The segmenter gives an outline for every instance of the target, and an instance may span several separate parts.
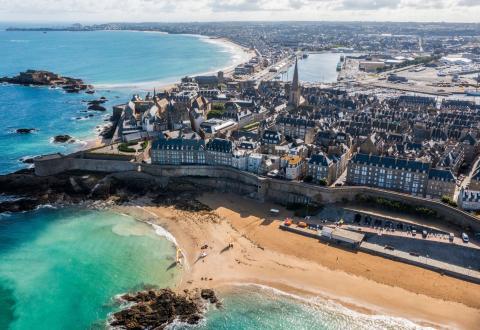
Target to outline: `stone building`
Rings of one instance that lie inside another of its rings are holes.
[[[151,159],[153,164],[167,164],[171,165],[192,164],[206,164],[205,155],[205,143],[203,139],[193,138],[188,139],[181,137],[179,138],[163,139],[159,139],[153,142],[150,152]]]
[[[444,196],[451,198],[453,198],[455,193],[456,185],[456,178],[450,170],[438,169],[430,169],[429,174],[427,186],[426,197],[434,199],[439,199]]]
[[[416,196],[425,196],[427,189],[427,184],[430,167],[430,164],[417,161],[363,154],[357,153],[351,160],[347,168],[347,184],[370,186],[407,193]]]

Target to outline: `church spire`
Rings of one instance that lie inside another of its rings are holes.
[[[289,104],[297,108],[300,104],[300,88],[298,70],[298,58],[296,58],[295,61],[295,65],[293,79],[291,87],[289,100]]]
[[[298,69],[298,58],[296,58],[295,61],[295,65],[293,78],[292,85],[292,89],[298,89],[299,87]]]

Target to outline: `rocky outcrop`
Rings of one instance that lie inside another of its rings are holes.
[[[18,134],[28,134],[33,132],[37,130],[34,128],[19,128],[18,130],[17,128],[15,132]]]
[[[53,140],[54,143],[65,143],[71,140],[72,138],[71,136],[67,135],[58,135],[54,137]]]
[[[213,300],[218,301],[212,289],[205,293],[206,290],[195,290],[191,291],[185,290],[183,294],[178,294],[169,289],[156,290],[138,292],[132,295],[128,294],[121,297],[123,301],[133,303],[133,305],[125,309],[114,314],[110,322],[110,326],[125,329],[164,329],[174,321],[184,322],[190,324],[197,324],[203,317],[203,313],[205,310],[205,303]]]
[[[0,213],[7,212],[18,212],[29,211],[33,210],[40,205],[39,201],[35,199],[25,198],[20,198],[13,200],[0,202]]]
[[[104,97],[99,98],[101,99],[88,101],[88,110],[98,111],[102,111],[102,112],[107,110],[102,104],[106,103],[107,101],[108,100]]]
[[[67,172],[51,176],[36,176],[33,170],[22,170],[15,173],[0,176],[0,194],[18,196],[19,198],[0,208],[0,213],[4,211],[14,212],[31,210],[41,204],[68,203],[74,204],[86,201],[97,201],[110,199],[121,203],[133,198],[144,196],[149,196],[155,205],[174,206],[180,209],[195,211],[206,211],[211,210],[195,199],[197,194],[207,189],[200,185],[185,184],[185,180],[178,178],[166,178],[156,177],[140,172],[123,172],[107,174],[108,173]]]
[[[13,77],[6,77],[0,78],[0,83],[6,83],[22,85],[29,86],[41,86],[62,87],[65,91],[73,93],[74,92],[84,91],[93,89],[93,86],[84,83],[83,80],[69,77],[64,77],[54,73],[48,71],[40,70],[28,70]]]
[[[106,108],[99,104],[93,104],[88,107],[88,110],[98,111],[102,111],[103,112],[107,110]]]

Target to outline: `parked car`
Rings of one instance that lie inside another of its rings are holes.
[[[429,233],[425,230],[422,231],[422,236],[423,238],[427,238],[428,234]]]
[[[469,241],[469,237],[466,233],[462,233],[462,239],[464,243],[468,243]]]

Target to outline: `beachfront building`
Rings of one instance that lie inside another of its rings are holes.
[[[357,153],[351,160],[347,168],[347,183],[353,185],[360,185],[376,187],[384,189],[393,190],[406,193],[417,196],[425,196],[427,189],[427,184],[430,167],[430,164],[412,160],[408,160],[392,157],[387,157]]]
[[[285,178],[289,180],[298,180],[302,178],[304,174],[305,160],[298,156],[292,156],[288,155],[281,158],[281,165],[285,170]]]
[[[150,152],[152,164],[176,165],[189,164],[205,164],[205,142],[201,139],[191,138],[189,139],[181,137],[179,138],[174,138],[168,139],[162,138],[157,140],[152,143],[152,147]]]
[[[215,165],[232,166],[233,144],[230,140],[216,138],[211,140],[207,143],[205,148],[206,152],[206,163],[209,165]]]
[[[260,173],[260,170],[264,156],[263,154],[257,153],[252,153],[248,156],[247,167],[247,171],[249,172],[256,173],[256,174]]]
[[[323,153],[312,155],[312,156],[309,160],[307,166],[307,177],[311,178],[313,182],[318,183],[322,182],[324,180],[327,185],[330,185],[336,178],[336,164],[328,157]]]

